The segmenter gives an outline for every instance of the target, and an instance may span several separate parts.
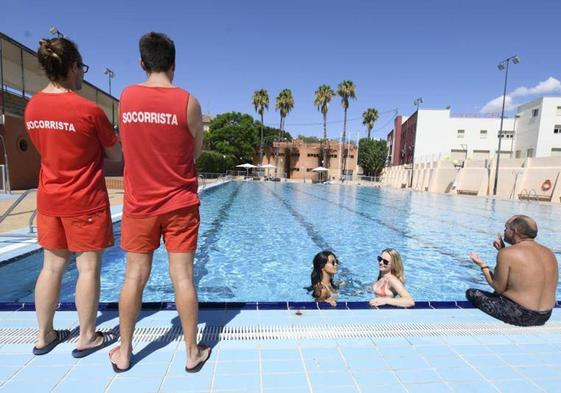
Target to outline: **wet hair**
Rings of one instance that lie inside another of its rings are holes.
[[[166,72],[171,69],[175,62],[175,46],[173,41],[166,35],[162,33],[151,32],[142,36],[139,42],[140,55],[146,71],[149,73],[154,72]]]
[[[405,276],[403,264],[402,259],[399,253],[396,249],[390,248],[386,248],[379,254],[388,253],[391,258],[391,274],[398,278],[405,285]],[[383,276],[380,271],[378,278],[378,280]]]
[[[519,235],[523,238],[536,239],[538,232],[537,224],[533,219],[528,216],[524,215],[518,215],[511,218],[507,224],[509,228],[515,231]]]
[[[312,296],[316,299],[320,296],[321,292],[320,284],[322,279],[323,269],[328,262],[330,255],[338,262],[336,255],[332,252],[327,250],[324,250],[315,255],[313,262],[313,269],[311,275],[311,286],[306,289],[312,292]],[[330,278],[330,283],[333,289],[337,290],[338,286],[333,282],[333,277]]]
[[[82,58],[75,43],[66,38],[55,38],[53,39],[42,39],[39,41],[38,60],[41,66],[45,72],[48,79],[53,82],[59,82],[65,80],[68,76],[68,72],[73,63],[82,63]]]

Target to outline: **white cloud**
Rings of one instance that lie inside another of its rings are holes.
[[[508,93],[505,99],[505,110],[508,111],[515,109],[519,104],[514,102],[512,98],[549,94],[547,93],[561,92],[561,83],[558,79],[551,77],[540,82],[535,86],[531,87],[522,86],[515,89],[509,94]],[[501,111],[503,95],[490,101],[481,109],[481,113],[496,113]]]

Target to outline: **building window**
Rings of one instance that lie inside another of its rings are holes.
[[[533,109],[532,112],[532,117],[537,117],[539,113],[539,109]]]
[[[337,154],[333,154],[328,157],[332,158],[337,158]]]
[[[532,158],[534,155],[534,150],[532,147],[531,149],[527,149],[527,156],[528,158]]]
[[[517,150],[515,154],[515,158],[521,158],[521,150]]]
[[[561,106],[557,106],[557,116],[561,116]]]
[[[555,125],[554,128],[554,134],[561,134],[561,124],[557,125]]]
[[[292,172],[293,171],[299,172],[301,170],[298,168],[292,168]]]
[[[551,156],[557,156],[555,157],[561,156],[561,148],[552,148],[551,151]]]
[[[487,138],[487,134],[488,134],[487,130],[480,130],[480,139],[485,139]]]
[[[306,168],[306,172],[311,172],[312,170],[312,168]]]
[[[464,138],[465,134],[465,130],[461,129],[462,130],[457,130],[457,138]]]
[[[353,159],[354,157],[354,155],[350,155],[350,158]]]

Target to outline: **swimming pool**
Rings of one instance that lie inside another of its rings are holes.
[[[310,301],[311,297],[307,291],[313,256],[322,249],[333,249],[341,262],[337,279],[344,280],[339,299],[346,301],[364,301],[371,298],[370,286],[377,276],[376,257],[381,249],[388,247],[398,248],[404,259],[407,287],[416,300],[464,300],[464,291],[469,287],[487,288],[480,272],[467,258],[468,251],[477,251],[493,266],[495,253],[491,245],[498,231],[502,231],[505,221],[513,214],[528,214],[537,220],[539,227],[538,240],[553,249],[559,260],[561,231],[557,224],[561,218],[561,206],[375,188],[350,186],[257,182],[231,182],[203,193],[201,199],[201,224],[195,271],[200,301],[215,302],[280,301]],[[33,287],[42,262],[42,253],[37,253],[0,267],[0,302],[33,302]],[[105,252],[102,270],[101,302],[117,302],[124,274],[124,253],[116,246]],[[164,249],[156,250],[152,275],[144,295],[144,302],[174,301],[173,289],[168,277],[167,258]],[[72,264],[64,276],[61,301],[73,302],[76,267]],[[114,228],[118,245],[120,234],[120,223]]]

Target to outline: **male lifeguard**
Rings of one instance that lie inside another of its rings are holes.
[[[203,131],[201,109],[198,101],[186,91],[172,84],[175,70],[175,47],[173,41],[162,33],[147,33],[140,40],[141,67],[148,74],[145,82],[127,87],[122,93],[120,104],[120,127],[125,165],[124,174],[125,190],[121,245],[127,253],[127,263],[125,281],[121,291],[119,306],[121,346],[113,349],[109,355],[115,372],[127,371],[131,366],[132,338],[135,324],[141,305],[143,291],[150,275],[153,253],[159,246],[162,237],[169,256],[169,269],[176,296],[175,300],[184,333],[187,353],[186,372],[199,371],[210,355],[210,348],[196,344],[198,306],[196,290],[193,283],[193,265],[199,226],[199,207],[198,188],[195,161],[201,152]]]

